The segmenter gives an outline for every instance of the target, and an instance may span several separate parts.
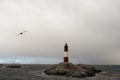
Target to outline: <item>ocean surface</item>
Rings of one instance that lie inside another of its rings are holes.
[[[43,64],[45,65],[37,64],[15,64],[14,65],[18,65],[22,67],[18,68],[12,68],[6,67],[14,64],[2,64],[0,66],[0,80],[120,80],[120,65],[91,65],[97,68],[98,69],[102,70],[104,72],[99,73],[98,72],[95,76],[83,78],[75,77],[70,77],[55,75],[47,75],[42,72],[52,66],[54,65],[49,65]]]

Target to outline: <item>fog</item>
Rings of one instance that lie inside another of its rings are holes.
[[[46,63],[57,63],[62,61],[64,52],[63,53],[64,43],[66,42],[68,43],[69,49],[69,53],[70,61],[74,63],[77,62],[77,63],[98,64],[120,64],[120,0],[0,0],[0,55],[0,63],[4,63],[11,62],[11,60],[13,64],[17,59],[17,64],[20,60],[21,63],[38,63],[40,64],[46,61]],[[15,36],[19,33],[27,30],[27,32],[22,35],[18,36]],[[47,60],[43,60],[43,58],[45,59]]]

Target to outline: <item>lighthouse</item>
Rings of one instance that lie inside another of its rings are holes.
[[[65,43],[64,50],[64,60],[62,61],[67,62],[69,61],[68,56],[68,47],[67,43]]]

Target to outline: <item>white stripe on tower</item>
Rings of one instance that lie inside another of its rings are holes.
[[[64,57],[68,57],[68,52],[64,52]]]
[[[68,58],[68,47],[67,43],[65,43],[64,50],[64,62],[68,62],[69,61]]]

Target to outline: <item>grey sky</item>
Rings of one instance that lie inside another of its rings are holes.
[[[8,57],[15,56],[33,56],[49,58],[62,58],[63,56],[63,47],[65,42],[68,42],[69,48],[69,56],[73,58],[77,58],[84,61],[85,62],[86,60],[94,63],[103,64],[120,64],[120,0],[0,0],[0,37],[1,35],[0,42],[0,56],[10,56]],[[16,34],[25,30],[29,31],[22,36],[16,37]]]

